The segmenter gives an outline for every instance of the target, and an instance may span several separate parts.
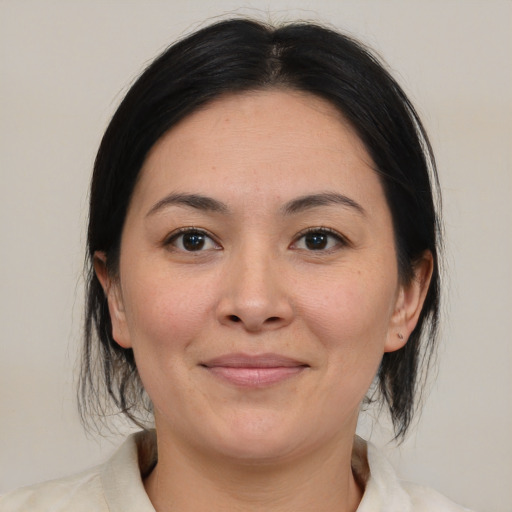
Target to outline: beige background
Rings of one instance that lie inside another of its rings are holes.
[[[399,450],[386,446],[403,477],[434,486],[454,500],[481,511],[512,511],[512,404],[512,296],[511,292],[512,162],[512,3],[508,1],[317,0],[271,1],[185,1],[0,0],[0,191],[0,492],[31,482],[65,475],[104,459],[119,442],[119,438],[87,438],[78,422],[74,399],[74,368],[79,345],[82,309],[82,268],[88,182],[95,151],[111,114],[128,85],[147,62],[175,38],[199,26],[206,18],[233,12],[277,20],[299,18],[324,20],[363,39],[383,55],[418,107],[429,130],[437,154],[444,193],[449,284],[447,289],[438,375],[418,426]],[[373,440],[385,445],[386,429],[373,431]]]

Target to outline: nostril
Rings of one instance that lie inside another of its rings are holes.
[[[266,319],[265,323],[274,323],[279,321],[279,317],[274,316]],[[233,322],[241,322],[241,318],[235,315],[229,315],[229,320]]]

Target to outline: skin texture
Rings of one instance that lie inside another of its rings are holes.
[[[274,90],[222,97],[184,120],[156,143],[145,162],[128,210],[122,237],[119,276],[108,276],[103,253],[96,254],[96,270],[108,297],[114,337],[121,346],[133,348],[140,376],[155,408],[159,461],[145,485],[156,510],[297,510],[355,511],[363,492],[352,477],[350,459],[359,406],[376,373],[384,352],[400,349],[415,326],[428,285],[432,263],[428,254],[417,266],[415,279],[404,287],[398,275],[391,217],[380,182],[361,142],[337,111],[323,100],[302,93]],[[277,366],[273,374],[266,368],[241,369],[250,355],[255,366]],[[185,228],[195,228],[195,234],[179,232]]]

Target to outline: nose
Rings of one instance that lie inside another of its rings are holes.
[[[249,250],[233,255],[233,259],[226,265],[226,271],[224,275],[223,292],[217,307],[217,315],[220,322],[225,325],[234,326],[238,325],[247,331],[254,332],[279,329],[287,325],[292,321],[294,313],[291,298],[287,292],[289,285],[276,257],[260,250],[258,254]]]

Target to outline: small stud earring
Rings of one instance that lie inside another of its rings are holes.
[[[398,333],[397,335],[400,340],[403,340],[404,338],[403,334],[402,333]]]

